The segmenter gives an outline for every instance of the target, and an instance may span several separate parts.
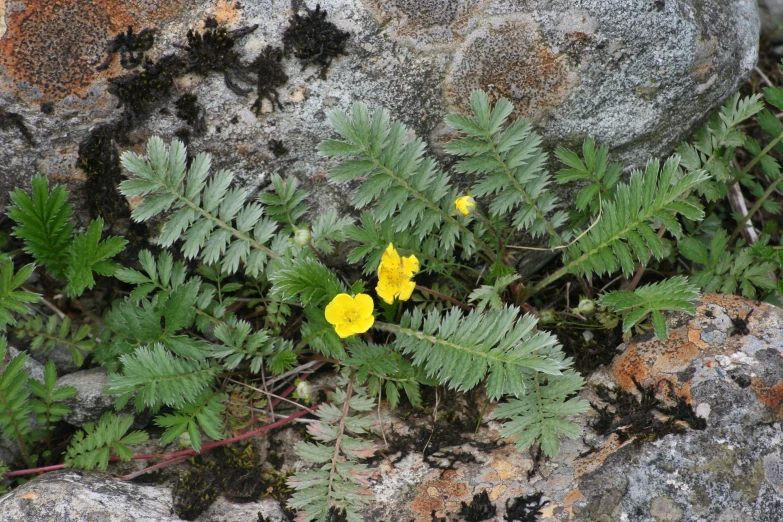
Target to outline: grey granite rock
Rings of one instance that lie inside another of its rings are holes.
[[[549,147],[556,142],[575,147],[587,133],[609,146],[625,164],[643,164],[649,156],[666,154],[739,87],[756,62],[759,20],[755,0],[586,0],[576,5],[571,0],[460,0],[446,3],[429,0],[320,0],[321,7],[340,30],[351,32],[345,55],[335,58],[328,70],[290,56],[281,62],[290,80],[277,90],[282,109],[263,99],[259,116],[250,111],[256,95],[238,95],[228,89],[222,73],[202,77],[191,73],[175,78],[170,92],[132,122],[130,131],[106,137],[103,144],[138,150],[152,133],[169,140],[187,125],[175,115],[174,101],[185,92],[195,94],[206,115],[206,131],[201,135],[189,128],[191,150],[213,153],[216,168],[229,167],[250,184],[258,184],[272,171],[298,176],[319,194],[317,205],[340,205],[346,198],[319,180],[330,163],[316,154],[316,143],[334,134],[325,120],[328,109],[346,109],[356,100],[388,108],[439,150],[448,132],[442,123],[446,111],[464,110],[468,95],[475,86],[512,98],[520,114],[534,120]],[[86,180],[77,163],[78,151],[98,125],[124,122],[117,98],[108,92],[110,79],[133,72],[122,69],[117,57],[102,71],[109,39],[129,26],[156,29],[156,42],[148,54],[153,60],[182,49],[188,29],[202,29],[208,15],[232,29],[259,24],[254,32],[238,40],[235,49],[247,64],[267,45],[279,46],[292,14],[290,0],[192,1],[107,0],[96,4],[61,0],[0,2],[0,103],[6,123],[0,131],[4,144],[0,151],[0,208],[8,203],[7,195],[14,186],[28,186],[31,174],[41,172],[78,190]],[[277,156],[273,140],[280,140],[288,152]],[[78,208],[87,209],[90,192]]]
[[[88,422],[97,422],[106,411],[114,411],[117,396],[103,393],[103,389],[110,383],[105,369],[98,367],[69,374],[58,379],[57,387],[72,386],[78,390],[76,394],[63,402],[73,411],[62,419],[75,427],[81,427]],[[142,428],[149,419],[149,414],[137,411],[132,398],[119,413],[135,416],[134,429]]]
[[[171,490],[165,487],[141,485],[114,480],[104,473],[93,472],[85,473],[69,470],[46,473],[0,498],[0,522],[81,522],[90,521],[113,522],[178,522],[181,518],[171,513]]]

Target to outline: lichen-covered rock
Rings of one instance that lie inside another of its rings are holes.
[[[115,480],[103,473],[65,470],[45,474],[19,487],[0,499],[0,522],[81,522],[89,520],[108,522],[179,522],[180,518],[171,514],[171,490],[165,487],[141,485]]]
[[[333,135],[325,116],[330,108],[344,109],[357,100],[388,109],[439,148],[447,131],[442,123],[445,112],[464,109],[470,91],[477,86],[512,99],[520,115],[533,119],[548,144],[576,145],[588,133],[610,146],[620,160],[637,165],[669,151],[740,85],[756,61],[759,20],[754,0],[587,0],[576,6],[570,0],[456,0],[448,3],[430,0],[320,0],[320,11],[292,13],[291,2],[280,0],[115,1],[23,0],[0,3],[0,137],[0,208],[7,205],[10,188],[27,185],[35,171],[83,190],[80,210],[104,214],[109,222],[127,220],[128,209],[113,189],[122,176],[116,158],[119,149],[140,149],[150,135],[186,139],[193,150],[213,153],[216,167],[229,167],[250,183],[276,170],[300,177],[322,194],[317,204],[339,205],[346,195],[331,192],[320,176],[330,164],[316,153],[317,142]]]
[[[783,420],[783,310],[765,303],[759,303],[738,297],[704,294],[694,317],[680,316],[674,319],[670,329],[670,337],[665,343],[649,336],[633,340],[624,347],[624,352],[613,361],[612,370],[614,379],[627,391],[635,391],[637,383],[669,392],[684,398],[709,425],[753,425]]]

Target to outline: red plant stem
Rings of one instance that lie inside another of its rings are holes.
[[[195,450],[191,449],[169,454],[159,455],[143,455],[133,456],[131,460],[141,460],[164,459],[162,462],[121,478],[128,481],[129,479],[165,466],[171,465],[191,457],[196,454]],[[279,426],[295,419],[309,412],[306,410],[303,411],[271,424],[233,438],[208,444],[202,447],[201,453],[217,447],[250,437],[255,434],[259,434]],[[49,466],[19,470],[8,472],[3,476],[7,479],[13,477],[59,470],[65,468],[65,464],[58,464]],[[296,386],[292,385],[280,394],[281,397],[286,397],[296,389]],[[118,457],[110,457],[109,462],[116,462],[122,460]],[[274,399],[272,406],[280,402],[280,399]],[[320,404],[312,408],[311,411],[317,410]]]
[[[146,473],[184,461],[192,457],[189,455],[185,455],[180,457],[165,460],[156,464],[152,466],[147,467],[139,471],[121,477],[121,480],[130,480]]]
[[[121,477],[120,480],[129,480],[151,471],[185,460],[198,454],[202,454],[215,448],[237,442],[265,432],[292,421],[312,412],[307,410],[303,410],[286,418],[276,422],[237,436],[207,444],[202,447],[200,452],[190,449],[161,456],[165,461],[131,474]],[[313,410],[317,409],[320,405],[313,407]]]
[[[303,409],[299,412],[279,421],[231,438],[218,441],[204,445],[200,452],[190,449],[168,454],[158,455],[141,455],[132,457],[133,460],[142,460],[161,459],[164,461],[129,475],[122,477],[122,480],[128,480],[140,475],[187,459],[200,453],[206,452],[218,447],[242,440],[250,437],[270,430],[294,420],[311,412]],[[5,478],[53,471],[66,468],[64,464],[57,464],[57,465],[13,471],[5,474]],[[112,463],[121,460],[118,456],[109,459]],[[315,410],[321,405],[318,405],[311,409]]]

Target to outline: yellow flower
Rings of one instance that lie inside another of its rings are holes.
[[[354,297],[344,293],[340,293],[326,306],[325,313],[325,317],[328,322],[335,326],[336,333],[342,338],[345,338],[355,334],[367,332],[374,322],[373,310],[374,308],[373,300],[368,294],[359,294]]]
[[[419,262],[415,256],[401,257],[396,250],[391,242],[384,253],[378,268],[378,274],[379,282],[376,288],[377,293],[387,304],[392,304],[396,296],[403,301],[409,299],[416,285],[412,280],[413,275],[419,271]]]
[[[476,206],[476,203],[474,198],[468,194],[468,195],[456,198],[455,202],[455,206],[459,212],[463,214],[464,216],[468,216]]]

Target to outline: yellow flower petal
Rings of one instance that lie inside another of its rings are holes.
[[[371,317],[374,307],[374,303],[372,297],[367,294],[360,293],[353,298],[354,306],[357,312],[359,318]]]
[[[325,313],[325,319],[331,324],[336,325],[344,322],[346,311],[353,306],[354,299],[349,295],[344,293],[340,293],[326,306]]]
[[[388,304],[392,304],[395,296],[397,292],[397,286],[389,283],[389,281],[381,278],[378,285],[376,287],[376,291],[379,297],[380,297]]]
[[[455,206],[457,210],[465,216],[468,216],[476,205],[474,198],[469,195],[458,197],[455,201]]]
[[[411,297],[412,293],[416,286],[415,282],[411,281],[404,284],[401,289],[399,295],[399,299],[402,301],[407,301]]]
[[[350,336],[355,334],[352,323],[343,323],[335,325],[335,330],[337,334],[340,338],[346,338]]]
[[[374,322],[375,318],[371,315],[369,317],[363,318],[355,321],[351,324],[354,333],[363,333],[370,329]]]
[[[405,277],[409,278],[419,271],[419,262],[415,255],[411,255],[403,258],[403,272]]]

